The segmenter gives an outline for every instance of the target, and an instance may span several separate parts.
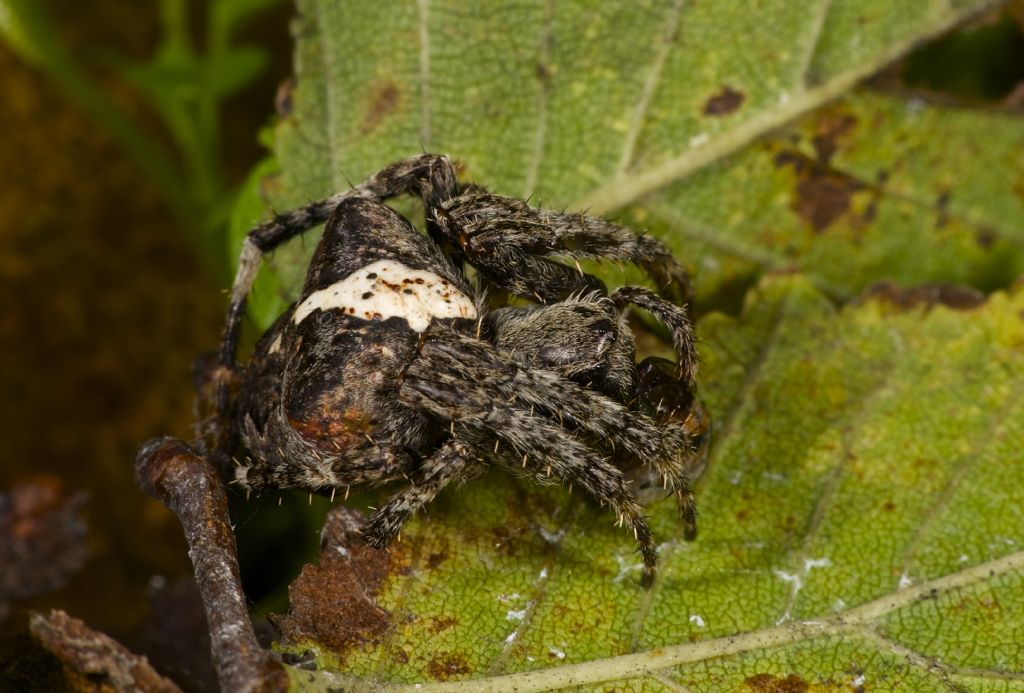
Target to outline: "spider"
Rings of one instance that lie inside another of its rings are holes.
[[[696,508],[687,475],[707,454],[709,421],[693,390],[698,356],[687,310],[646,287],[623,287],[609,293],[599,279],[553,258],[609,258],[633,261],[682,302],[689,295],[687,274],[661,242],[597,218],[532,208],[522,200],[495,195],[478,186],[460,183],[448,156],[425,154],[393,163],[354,188],[274,218],[250,232],[242,249],[216,372],[220,451],[248,451],[232,470],[233,482],[250,492],[294,488],[322,494],[400,482],[405,485],[371,516],[361,533],[368,545],[388,546],[407,520],[448,485],[475,477],[489,465],[499,465],[544,483],[575,484],[609,507],[632,529],[644,564],[644,585],[650,585],[656,569],[656,546],[642,510],[621,468],[642,464],[676,497],[687,539],[696,536]],[[238,366],[235,355],[247,297],[264,253],[325,221],[327,226],[311,260],[300,297],[258,341],[247,364]],[[648,310],[672,335],[678,363],[652,357],[635,365],[635,340],[624,316],[631,305]],[[383,202],[406,193],[420,198],[426,211],[426,235]],[[524,297],[537,303],[488,308],[501,293]],[[463,270],[473,267],[475,282]]]

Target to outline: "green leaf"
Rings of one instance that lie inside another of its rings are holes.
[[[339,655],[308,639],[288,643],[288,649],[319,651],[323,663],[369,684],[466,679],[465,685],[423,683],[422,690],[547,690],[575,686],[641,689],[737,690],[744,681],[794,678],[802,683],[928,691],[955,683],[973,689],[1024,678],[1019,632],[1024,614],[1024,531],[1019,500],[1024,478],[1019,452],[1024,433],[1024,292],[997,293],[980,305],[964,293],[959,310],[926,301],[924,293],[889,290],[843,310],[836,309],[801,276],[767,278],[749,297],[739,319],[711,314],[701,325],[704,364],[702,392],[718,425],[710,469],[700,488],[701,536],[693,543],[679,541],[680,529],[672,501],[652,506],[652,526],[662,543],[660,576],[651,592],[640,588],[632,538],[614,526],[610,515],[560,488],[540,490],[495,473],[463,491],[449,492],[405,532],[375,603],[390,615],[390,627],[380,636]]]
[[[1013,637],[1024,621],[1020,511],[1021,373],[1024,332],[1022,291],[994,294],[979,307],[973,294],[940,287],[917,293],[896,289],[839,310],[833,306],[885,278],[902,285],[963,282],[987,291],[1005,288],[1024,268],[1024,123],[1016,116],[852,88],[918,43],[943,32],[994,3],[964,0],[888,3],[872,0],[632,3],[531,2],[470,8],[455,2],[357,3],[299,0],[294,108],[277,128],[275,150],[281,173],[265,196],[278,211],[344,189],[394,160],[423,150],[448,152],[464,164],[463,176],[504,194],[532,197],[536,204],[621,214],[630,225],[664,236],[693,271],[701,304],[743,308],[738,319],[715,313],[702,320],[702,395],[714,416],[716,441],[710,470],[700,486],[702,536],[684,544],[670,502],[651,507],[663,566],[653,591],[640,589],[632,538],[611,526],[611,517],[560,487],[539,489],[497,473],[445,495],[409,527],[377,592],[358,584],[388,616],[387,627],[335,651],[315,622],[281,647],[316,652],[321,672],[294,671],[296,686],[358,688],[405,682],[436,690],[617,689],[767,690],[809,684],[923,690],[1021,685],[1024,661]],[[262,325],[301,278],[313,240],[276,251],[266,300],[253,301]],[[322,624],[334,623],[325,591]],[[953,311],[940,300],[965,303],[971,310]]]

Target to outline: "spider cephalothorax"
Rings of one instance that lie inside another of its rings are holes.
[[[552,258],[613,258],[637,263],[677,301],[687,299],[686,274],[661,242],[596,218],[534,209],[520,200],[493,195],[476,186],[460,184],[447,156],[423,155],[390,165],[356,188],[276,218],[251,232],[243,249],[220,357],[217,438],[222,457],[242,450],[234,481],[249,491],[294,488],[331,495],[354,486],[403,485],[368,522],[362,534],[371,546],[387,546],[406,520],[448,484],[474,476],[487,465],[505,466],[547,482],[553,479],[580,487],[613,509],[634,531],[650,582],[657,552],[641,508],[623,477],[622,465],[646,465],[677,498],[687,537],[695,535],[696,512],[687,477],[706,455],[708,420],[692,391],[697,357],[687,310],[648,288],[626,287],[608,293],[598,279]],[[326,220],[325,232],[313,256],[300,297],[259,341],[247,365],[235,366],[235,351],[243,306],[263,253]],[[645,309],[669,330],[678,363],[651,357],[635,365],[635,343],[624,314],[631,304]],[[424,235],[382,201],[408,192],[424,201],[428,234]],[[527,306],[492,306],[506,292],[538,302]],[[463,265],[473,266],[476,282],[468,280]]]

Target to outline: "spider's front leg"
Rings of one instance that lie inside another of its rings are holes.
[[[602,282],[577,268],[556,263],[552,258],[625,260],[635,263],[654,279],[661,293],[677,302],[685,304],[690,300],[689,275],[663,242],[601,219],[580,214],[534,209],[522,200],[495,195],[478,188],[466,188],[461,194],[430,210],[434,223],[450,242],[459,247],[467,260],[497,286],[522,296],[535,297],[544,302],[556,301],[568,292],[603,289]]]
[[[488,343],[446,330],[428,332],[417,360],[408,367],[398,395],[401,401],[451,425],[456,439],[467,440],[490,457],[513,468],[524,468],[543,482],[552,478],[580,486],[603,503],[609,504],[622,522],[632,528],[645,564],[645,585],[653,578],[656,560],[654,543],[641,506],[630,491],[621,472],[605,458],[608,445],[646,463],[678,457],[689,443],[679,430],[661,427],[653,420],[608,397],[563,378],[550,371],[525,368]]]
[[[695,338],[686,311],[645,288],[624,286],[609,297],[588,295],[549,305],[526,308],[502,308],[487,315],[490,337],[501,349],[512,354],[517,362],[529,367],[553,371],[579,384],[601,391],[658,422],[662,430],[682,432],[685,444],[656,455],[621,459],[626,465],[637,460],[655,473],[640,475],[648,485],[667,488],[676,496],[687,539],[696,534],[696,507],[689,480],[699,475],[707,454],[709,421],[700,402],[695,399],[693,378],[696,370]],[[622,312],[630,305],[637,305],[647,310],[669,329],[679,363],[651,357],[634,368],[635,344]]]

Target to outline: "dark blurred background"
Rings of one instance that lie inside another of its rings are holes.
[[[140,442],[160,434],[192,438],[190,363],[197,354],[216,347],[231,270],[226,230],[231,201],[249,170],[266,155],[257,134],[272,121],[276,96],[291,72],[290,2],[262,0],[233,16],[216,15],[209,7],[244,3],[90,1],[53,0],[43,3],[0,0],[27,13],[29,29],[14,37],[0,35],[0,292],[0,573],[0,688],[48,690],[63,685],[55,661],[33,644],[25,632],[26,611],[59,608],[140,651],[190,689],[212,686],[199,636],[206,630],[187,579],[192,573],[181,531],[171,513],[136,489],[131,469]],[[1024,3],[1018,3],[923,49],[875,80],[876,86],[1003,108],[1024,108]],[[316,547],[316,533],[303,499],[287,501],[269,530],[255,522],[259,506],[235,507],[249,597],[262,605],[280,603],[284,587],[306,557],[300,549],[286,556],[284,546]],[[148,145],[165,154],[169,177],[151,169]],[[122,116],[135,130],[120,128]]]
[[[85,551],[67,566],[53,566],[45,556],[15,576],[10,551],[0,550],[0,600],[19,596],[16,609],[0,606],[0,688],[27,685],[29,651],[23,610],[58,607],[126,643],[139,640],[153,591],[192,574],[184,540],[174,516],[136,488],[131,470],[135,449],[145,439],[166,434],[191,438],[191,359],[216,347],[225,304],[227,246],[223,234],[205,247],[196,244],[158,185],[47,67],[32,63],[0,37],[0,295],[0,530],[22,535],[45,534],[52,548],[72,552],[84,542]],[[161,3],[94,0],[84,3],[63,0],[44,3],[58,39],[116,105],[175,157],[175,144],[151,104],[104,65],[111,54],[141,62],[151,57],[166,29]],[[277,89],[290,73],[289,2],[272,2],[234,28],[237,42],[258,46],[266,57],[258,74],[218,104],[221,126],[215,154],[227,194],[266,153],[257,142],[257,131],[269,122]],[[203,36],[204,2],[188,7],[189,36]],[[221,242],[224,255],[208,249]]]

